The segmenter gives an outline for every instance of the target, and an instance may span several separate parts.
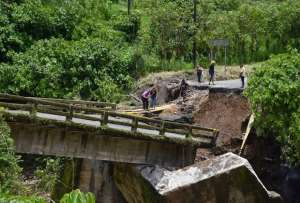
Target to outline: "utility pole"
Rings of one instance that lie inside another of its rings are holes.
[[[193,38],[193,51],[192,49],[193,55],[193,66],[195,70],[196,67],[197,59],[196,44],[196,35],[197,31],[196,29],[197,25],[196,27],[197,19],[197,0],[193,0],[193,20],[195,28]]]
[[[129,16],[131,12],[132,0],[128,0],[128,6],[127,4],[128,8],[128,14]]]

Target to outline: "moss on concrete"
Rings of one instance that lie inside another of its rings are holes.
[[[51,195],[51,197],[55,202],[59,202],[59,201],[65,193],[67,193],[71,191],[76,188],[77,188],[77,184],[75,180],[77,180],[80,173],[80,167],[82,159],[65,159],[63,164],[63,168],[60,174],[60,176],[59,180],[56,184],[54,188],[54,190]]]
[[[151,184],[144,179],[138,172],[133,165],[127,164],[116,163],[115,165],[114,163],[114,172],[113,174],[114,180],[119,190],[120,190],[127,202],[144,203],[159,203],[164,202],[162,196],[153,188]]]

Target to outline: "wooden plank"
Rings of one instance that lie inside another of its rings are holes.
[[[32,109],[32,105],[28,104],[22,104],[8,103],[0,102],[0,106],[11,109],[26,110],[30,110]]]
[[[251,130],[254,120],[254,114],[251,114],[247,127],[243,140],[239,153],[239,155],[242,155],[243,151],[244,151],[245,145]]]
[[[133,124],[131,123],[121,121],[113,120],[108,120],[108,122],[106,123],[112,124],[126,126],[133,127]]]
[[[142,124],[138,124],[138,127],[136,128],[151,130],[159,130],[162,128],[155,126]]]

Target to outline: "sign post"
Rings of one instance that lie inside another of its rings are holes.
[[[209,44],[211,48],[210,53],[210,60],[213,60],[214,59],[213,48],[214,47],[224,47],[224,62],[225,68],[224,66],[225,71],[225,75],[227,75],[227,48],[229,45],[229,40],[227,39],[213,39],[215,40],[211,40],[210,39]]]

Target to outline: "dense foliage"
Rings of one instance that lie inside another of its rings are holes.
[[[66,1],[57,1],[27,0],[10,3],[0,0],[0,22],[1,26],[0,35],[0,62],[4,62],[0,66],[0,86],[1,92],[5,92],[31,96],[78,98],[107,101],[116,101],[120,100],[121,93],[131,87],[133,79],[136,75],[136,62],[138,58],[130,45],[136,39],[139,28],[139,16],[132,14],[129,18],[125,12],[120,11],[119,15],[113,15],[110,1],[89,0],[85,1],[74,0]]]
[[[0,119],[0,193],[13,193],[18,194],[20,191],[21,186],[20,181],[21,168],[18,166],[19,159],[15,154],[13,145],[13,141],[11,137],[10,136],[10,129],[7,124],[3,120],[1,116]]]
[[[276,136],[282,147],[282,150],[285,160],[292,165],[296,165],[300,164],[300,85],[300,53],[296,51],[292,51],[291,53],[278,55],[273,57],[268,61],[264,63],[259,67],[257,67],[250,79],[246,94],[250,100],[252,109],[255,113],[255,123],[259,134]]]
[[[91,193],[84,193],[77,189],[77,190],[72,191],[69,193],[65,194],[61,200],[60,199],[60,203],[96,203],[94,195]],[[32,196],[28,197],[24,196],[15,196],[3,194],[0,193],[0,203],[46,203],[46,202],[43,198],[36,196]]]
[[[182,58],[186,61],[191,61],[192,45],[195,35],[197,43],[197,50],[199,57],[209,55],[210,49],[214,49],[215,55],[218,62],[222,63],[224,59],[224,52],[222,47],[218,49],[211,47],[209,41],[213,39],[229,39],[228,56],[229,63],[246,63],[264,60],[268,58],[270,54],[285,52],[288,45],[299,49],[299,21],[295,20],[300,16],[300,2],[297,0],[278,1],[274,0],[260,0],[256,1],[244,0],[201,0],[197,5],[197,19],[195,24],[193,21],[193,8],[192,1],[177,0],[175,1],[164,0],[152,1],[149,0],[140,2],[137,8],[146,11],[149,19],[142,22],[143,31],[141,37],[145,49],[150,48],[149,51],[153,52],[163,59]]]
[[[43,198],[34,196],[26,197],[28,196],[15,196],[3,194],[0,193],[0,203],[46,203],[46,202]]]
[[[5,64],[1,65],[0,88],[10,93],[16,93],[24,95],[40,96],[45,97],[74,97],[79,96],[82,98],[98,99],[100,98],[106,100],[110,99],[105,95],[116,95],[119,86],[123,89],[129,88],[132,78],[128,75],[131,61],[127,58],[119,53],[115,53],[104,45],[99,39],[85,39],[71,43],[61,39],[51,39],[37,42],[24,53],[16,54],[12,60],[14,65]]]
[[[50,158],[46,159],[41,160],[46,163],[39,166],[37,170],[35,170],[34,174],[37,180],[38,180],[35,186],[36,188],[34,189],[40,193],[46,193],[44,192],[51,193],[54,189],[55,185],[59,180],[58,181],[59,175],[61,168],[62,163],[61,165],[62,160],[59,158],[54,159]]]
[[[285,52],[288,46],[296,48],[300,47],[299,32],[300,2],[296,0],[279,1],[275,0],[258,0],[254,2],[249,0],[203,0],[198,2],[196,23],[193,19],[193,1],[177,0],[153,0],[134,1],[130,16],[127,12],[127,1],[123,0],[116,1],[104,0],[49,0],[0,0],[0,91],[25,95],[35,96],[77,98],[108,101],[119,101],[122,94],[132,86],[134,79],[144,72],[175,69],[191,68],[193,40],[196,39],[196,49],[200,63],[206,62],[211,48],[208,42],[213,39],[227,38],[230,44],[227,51],[229,63],[244,63],[264,60],[268,58],[270,54]],[[224,55],[222,48],[218,49],[214,48],[215,58],[222,64]]]

